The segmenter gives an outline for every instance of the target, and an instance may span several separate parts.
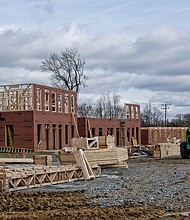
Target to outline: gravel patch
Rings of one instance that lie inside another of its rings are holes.
[[[137,205],[152,205],[160,207],[165,207],[165,209],[169,211],[182,210],[187,210],[190,206],[190,160],[185,160],[177,157],[175,158],[158,159],[150,158],[144,158],[128,159],[128,168],[116,168],[102,169],[102,176],[93,180],[73,182],[49,186],[39,189],[34,190],[47,191],[75,191],[80,190],[84,191],[86,196],[91,197],[93,203],[100,207],[105,207],[113,205],[115,206],[129,203]]]

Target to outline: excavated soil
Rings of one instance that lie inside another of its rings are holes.
[[[33,220],[38,219],[42,220],[75,219],[84,220],[95,219],[115,220],[126,219],[140,219],[144,220],[151,219],[190,219],[190,193],[190,183],[188,173],[190,169],[190,160],[183,160],[179,158],[175,159],[162,159],[160,160],[144,158],[142,159],[133,159],[128,161],[129,169],[117,168],[102,170],[102,177],[88,181],[81,181],[73,183],[55,185],[50,187],[45,187],[42,189],[36,189],[25,191],[5,193],[0,193],[0,219],[5,220],[11,219]]]

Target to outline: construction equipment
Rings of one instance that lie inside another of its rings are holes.
[[[186,131],[186,140],[181,142],[180,147],[180,153],[182,158],[184,159],[188,159],[190,155],[190,125]]]

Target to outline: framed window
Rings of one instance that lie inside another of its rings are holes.
[[[36,101],[37,107],[37,111],[41,111],[42,110],[41,107],[41,88],[37,88],[36,93]]]
[[[75,108],[73,107],[75,107],[74,100],[74,95],[71,95],[71,113],[74,113],[75,112]]]
[[[62,94],[58,94],[58,112],[60,112],[61,114],[62,110]]]
[[[69,103],[68,94],[66,94],[68,93],[64,94],[64,99],[65,109],[65,113],[68,113],[69,111]]]
[[[44,97],[45,95],[44,99],[45,107],[45,111],[49,111],[49,90],[45,89],[45,93]]]
[[[56,112],[56,93],[54,92],[52,92],[52,112]]]

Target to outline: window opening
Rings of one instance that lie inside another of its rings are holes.
[[[56,112],[56,93],[54,92],[52,92],[52,112]]]
[[[58,135],[60,136],[58,138],[59,142],[59,149],[62,149],[62,127],[63,126],[59,125]]]
[[[102,128],[99,128],[99,136],[102,136],[103,135]]]
[[[39,88],[37,88],[36,92],[37,92],[36,96],[37,98],[36,102],[37,100],[37,111],[41,111],[42,110],[41,107],[41,89]]]
[[[45,111],[49,111],[49,90],[45,89],[45,93],[44,97],[45,95],[45,101],[44,99],[45,103]]]
[[[53,149],[56,149],[56,125],[53,125],[52,133],[53,143]]]
[[[66,94],[68,93],[64,94],[64,97],[65,101],[64,99],[65,109],[65,113],[68,113],[69,111],[69,103],[68,94]]]
[[[49,124],[46,124],[45,127],[45,132],[46,146],[46,150],[49,150]]]
[[[37,146],[40,146],[41,144],[41,124],[37,124]]]
[[[74,95],[71,95],[71,112],[74,113],[75,112],[74,103]]]
[[[11,147],[14,146],[14,132],[13,125],[7,125],[6,128],[6,133],[7,141],[6,145]]]
[[[58,112],[60,112],[61,114],[62,110],[62,94],[58,94]]]
[[[68,125],[65,125],[65,144],[68,144]]]

